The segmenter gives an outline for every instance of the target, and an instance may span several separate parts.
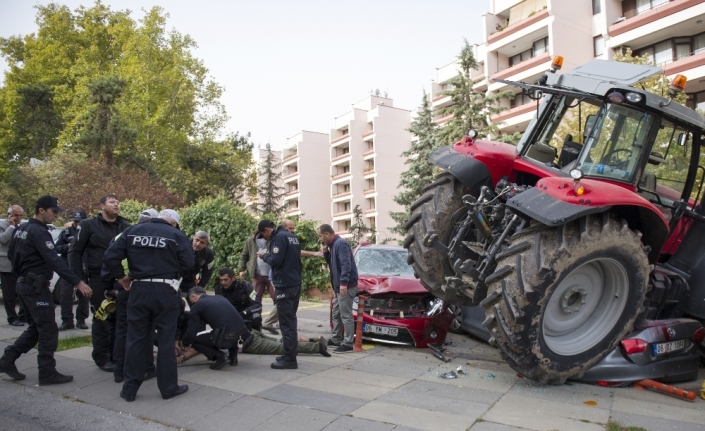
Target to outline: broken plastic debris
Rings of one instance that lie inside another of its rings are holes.
[[[460,365],[456,368],[456,372],[459,374],[465,374],[465,372],[461,365]]]
[[[440,374],[440,377],[447,379],[453,379],[457,378],[457,374],[454,371],[450,371],[442,374]]]
[[[583,402],[585,405],[592,406],[596,406],[598,403],[596,401],[592,400],[588,400]]]

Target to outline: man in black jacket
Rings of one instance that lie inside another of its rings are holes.
[[[100,199],[101,212],[96,216],[83,221],[79,225],[77,234],[71,244],[68,254],[68,260],[71,267],[76,274],[80,276],[84,275],[83,268],[83,261],[85,255],[88,283],[94,292],[90,300],[94,316],[92,320],[92,336],[93,348],[92,357],[97,366],[103,370],[111,373],[115,370],[112,355],[115,337],[114,314],[103,321],[95,318],[95,313],[99,308],[105,297],[106,292],[100,276],[104,254],[113,239],[130,225],[126,220],[120,216],[120,205],[117,196],[108,194]]]
[[[59,205],[56,197],[46,195],[36,200],[34,217],[16,229],[8,249],[8,256],[12,264],[13,273],[18,274],[17,289],[21,303],[28,315],[28,327],[13,344],[7,347],[0,361],[0,372],[5,373],[13,379],[18,380],[24,379],[25,375],[19,372],[14,363],[20,355],[28,352],[37,344],[37,360],[39,372],[39,385],[59,384],[72,381],[74,377],[61,374],[57,371],[54,355],[58,342],[58,330],[55,320],[54,310],[55,306],[49,286],[54,271],[73,285],[87,297],[91,297],[91,290],[66,264],[56,253],[53,240],[47,228],[63,210]]]
[[[79,292],[76,293],[78,304],[76,310],[76,325],[74,325],[73,302],[73,297],[74,289],[72,285],[61,277],[54,288],[59,289],[60,297],[61,314],[62,324],[58,327],[59,331],[67,330],[76,327],[79,329],[89,329],[85,322],[89,315],[89,299],[84,296]],[[80,222],[86,219],[86,213],[82,210],[76,210],[71,215],[72,224],[63,230],[60,234],[55,244],[55,249],[57,253],[61,255],[62,259],[68,264],[68,252],[71,244],[78,231],[78,227]]]
[[[214,370],[222,369],[227,362],[227,357],[220,349],[228,349],[231,365],[237,365],[238,340],[242,342],[245,349],[254,337],[247,328],[242,318],[233,305],[222,295],[208,296],[203,288],[196,286],[189,291],[189,300],[192,304],[189,316],[189,329],[183,341],[184,345],[190,345],[197,351],[203,354],[210,360],[215,362],[209,367]],[[209,325],[214,331],[197,335],[204,324]]]
[[[297,347],[298,343],[297,322],[296,314],[298,307],[301,290],[301,250],[298,237],[281,226],[277,229],[272,221],[264,219],[259,222],[258,230],[265,239],[270,241],[268,252],[258,252],[258,256],[272,267],[272,281],[275,288],[276,301],[285,352],[286,353],[270,366],[275,369],[297,369]]]
[[[181,292],[187,293],[193,287],[197,285],[205,288],[209,282],[212,276],[214,264],[214,251],[208,246],[209,240],[209,235],[204,231],[197,231],[192,240],[192,245],[195,257],[193,267],[188,273],[184,274],[184,279],[181,284],[180,288]]]

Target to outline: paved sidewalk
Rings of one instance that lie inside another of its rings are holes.
[[[561,386],[540,386],[520,377],[501,361],[496,350],[467,336],[451,335],[452,344],[446,353],[453,360],[445,365],[427,350],[369,345],[364,353],[351,353],[330,357],[299,355],[299,369],[278,371],[270,368],[273,357],[239,354],[239,366],[216,371],[208,369],[205,358],[198,356],[179,367],[179,380],[190,385],[189,393],[170,400],[161,399],[154,379],[144,383],[134,403],[127,403],[119,397],[120,384],[113,383],[111,374],[99,370],[90,359],[90,347],[56,353],[58,371],[74,374],[74,383],[38,388],[35,352],[19,358],[17,367],[28,375],[24,382],[12,382],[4,374],[0,379],[0,407],[0,429],[5,429],[8,409],[4,400],[30,394],[53,394],[66,406],[72,405],[78,415],[94,415],[102,411],[106,419],[92,423],[91,429],[115,429],[119,419],[120,429],[160,429],[172,426],[193,431],[282,430],[412,430],[416,429],[490,431],[547,430],[601,431],[610,418],[628,426],[641,426],[652,431],[668,430],[693,431],[705,429],[705,400],[699,398],[693,403],[651,392],[628,388],[612,389],[574,383]],[[328,336],[328,303],[300,303],[299,322],[301,336]],[[25,406],[28,412],[14,413],[25,418],[40,417],[49,429],[85,429],[70,425],[66,419],[46,424],[47,419]],[[21,329],[0,324],[0,349],[19,334]],[[446,380],[439,375],[460,366],[466,371],[456,379]],[[702,368],[700,379],[680,386],[697,391],[705,375]],[[64,336],[90,331],[69,331],[60,333]],[[265,312],[271,308],[270,300],[265,300]]]

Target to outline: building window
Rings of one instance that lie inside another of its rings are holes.
[[[544,38],[534,42],[533,45],[533,56],[537,56],[544,53],[545,52],[547,52],[548,48],[548,37]]]
[[[601,0],[594,0],[592,1],[592,5],[593,15],[595,15],[601,13]]]
[[[705,52],[705,32],[691,37],[677,37],[664,40],[652,45],[633,51],[633,55],[641,57],[645,56],[653,63],[659,66],[674,61],[699,53]]]
[[[348,154],[350,149],[348,148],[350,147],[345,147],[344,149],[343,147],[342,153],[344,154]]]
[[[343,173],[347,173],[350,172],[350,167],[351,166],[347,165],[343,167]]]
[[[604,52],[604,48],[605,44],[604,41],[604,37],[601,35],[594,37],[594,56],[596,57],[601,56]]]
[[[509,67],[512,67],[522,62],[542,54],[548,51],[549,47],[549,42],[548,37],[545,37],[536,41],[532,43],[532,48],[524,51],[513,56],[509,57]]]
[[[348,202],[344,204],[344,211],[350,211],[350,203]]]
[[[350,190],[350,184],[345,184],[343,187],[344,192],[349,192]]]

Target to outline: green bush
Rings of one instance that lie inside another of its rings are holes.
[[[330,289],[330,276],[327,264],[324,259],[313,257],[302,258],[302,270],[303,286],[308,287],[315,287],[322,291]],[[319,224],[317,221],[297,218],[293,218],[296,224],[296,231],[302,250],[317,251],[320,249],[318,236],[316,230]]]
[[[128,199],[120,202],[120,215],[126,219],[132,224],[136,224],[140,213],[144,210],[151,207],[146,203],[135,201],[137,200]]]

